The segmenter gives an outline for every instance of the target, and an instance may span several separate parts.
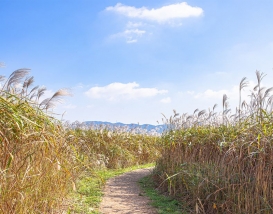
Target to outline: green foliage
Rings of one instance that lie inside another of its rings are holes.
[[[141,186],[145,193],[152,201],[151,205],[157,208],[159,214],[184,214],[188,213],[184,210],[181,209],[185,206],[176,200],[172,198],[166,196],[156,190],[156,186],[151,175],[146,177],[142,178],[139,182]]]

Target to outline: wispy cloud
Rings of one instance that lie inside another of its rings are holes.
[[[134,82],[128,83],[124,84],[124,83],[115,82],[110,84],[103,87],[93,87],[91,88],[87,91],[85,93],[88,97],[98,99],[116,100],[127,99],[135,99],[142,98],[153,97],[157,95],[169,93],[168,92],[167,90],[159,90],[156,88],[140,88],[138,83]]]
[[[130,28],[128,29],[132,28],[136,28],[146,25],[144,23],[140,22],[134,22],[130,21],[126,24],[126,28]]]
[[[159,101],[162,103],[171,103],[171,98],[169,97],[165,98],[164,98]]]
[[[137,39],[143,36],[146,32],[145,30],[133,29],[128,29],[120,33],[115,34],[110,37],[115,38],[121,37],[119,38],[125,38],[127,43],[135,43],[139,40]]]
[[[134,18],[157,22],[161,23],[165,23],[172,20],[177,19],[182,19],[192,17],[198,17],[202,15],[203,13],[203,9],[199,7],[193,7],[189,5],[185,2],[181,2],[183,3],[172,4],[158,8],[155,8],[149,9],[145,7],[138,8],[131,6],[124,5],[120,3],[116,4],[115,6],[111,6],[106,8],[106,11],[111,11],[130,18]]]

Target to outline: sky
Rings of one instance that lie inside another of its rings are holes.
[[[273,0],[190,0],[186,1],[172,0],[103,0],[0,0],[0,61],[3,65],[0,69],[0,75],[8,76],[18,68],[30,68],[35,80],[34,85],[45,86],[47,89],[46,96],[50,96],[59,89],[67,88],[74,95],[65,98],[54,110],[57,118],[72,121],[100,121],[147,124],[162,123],[162,113],[168,117],[173,114],[173,109],[180,113],[193,113],[194,109],[204,110],[211,109],[216,103],[220,112],[223,94],[227,94],[231,109],[238,104],[238,86],[242,77],[247,77],[250,86],[244,90],[246,100],[256,81],[255,71],[258,70],[268,75],[264,79],[264,86],[269,87],[273,86]]]

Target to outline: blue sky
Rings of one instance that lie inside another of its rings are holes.
[[[47,95],[51,95],[60,88],[69,88],[74,97],[67,97],[54,111],[60,114],[65,113],[63,118],[72,121],[98,120],[102,121],[132,123],[146,123],[155,124],[162,119],[161,112],[170,117],[174,108],[180,113],[187,112],[191,113],[197,108],[201,110],[211,108],[215,103],[219,104],[218,110],[220,111],[221,99],[225,92],[229,98],[230,106],[234,107],[238,101],[237,85],[245,75],[253,87],[255,80],[255,71],[259,70],[267,74],[264,82],[265,86],[272,86],[273,70],[273,0],[231,0],[227,1],[217,0],[190,0],[185,2],[177,0],[152,0],[148,1],[116,0],[97,1],[93,0],[0,0],[0,61],[6,65],[0,69],[0,74],[7,76],[16,69],[26,67],[31,69],[31,75],[34,76],[36,85],[46,86],[48,90]],[[246,93],[252,88],[246,89]]]

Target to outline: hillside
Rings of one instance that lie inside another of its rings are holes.
[[[130,124],[126,124],[119,122],[115,123],[99,121],[85,121],[84,123],[88,126],[93,126],[97,127],[106,126],[109,128],[119,127],[124,128],[128,130],[142,130],[146,131],[150,133],[156,132],[157,133],[161,133],[165,130],[166,126],[167,125],[160,125],[142,124],[143,125],[137,124],[133,124],[135,123]]]

